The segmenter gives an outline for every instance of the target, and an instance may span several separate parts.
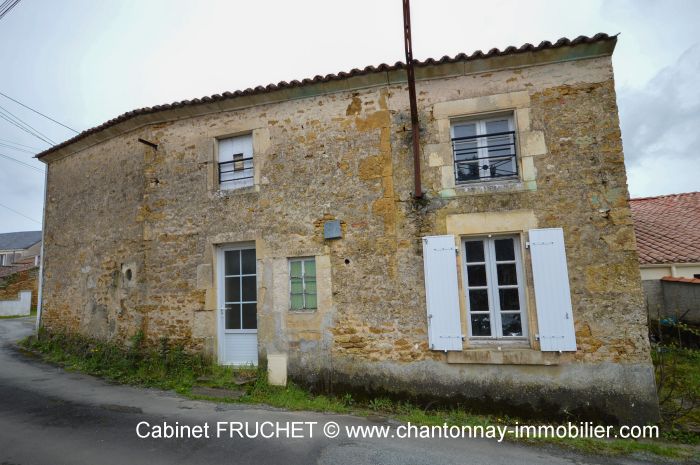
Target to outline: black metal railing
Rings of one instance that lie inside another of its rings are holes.
[[[218,165],[219,170],[218,171],[219,184],[226,182],[231,182],[254,178],[253,169],[253,163],[245,163],[253,160],[253,157],[244,158],[243,154],[233,154],[233,160],[224,162],[219,162]]]
[[[452,143],[454,158],[454,164],[455,178],[457,182],[468,182],[490,180],[498,178],[514,177],[518,176],[518,168],[517,164],[515,130],[484,135],[453,138]]]

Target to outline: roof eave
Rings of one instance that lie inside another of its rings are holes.
[[[97,127],[89,129],[66,141],[35,155],[39,160],[48,163],[148,125],[173,121],[225,111],[239,110],[250,107],[352,90],[398,84],[406,82],[405,64],[399,62],[392,66],[382,65],[324,77],[282,83],[219,95],[136,110],[124,114]],[[612,55],[618,37],[599,34],[592,38],[580,37],[572,41],[563,39],[554,44],[545,41],[537,47],[527,44],[518,49],[511,47],[501,51],[495,49],[485,54],[479,51],[469,56],[462,54],[452,58],[444,57],[438,61],[431,59],[418,63],[415,71],[417,80],[438,79],[491,71],[526,67],[553,63],[587,59]]]

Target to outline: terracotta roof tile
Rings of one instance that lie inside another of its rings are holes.
[[[402,61],[391,65],[383,63],[377,66],[368,66],[362,69],[353,69],[349,72],[341,72],[324,76],[318,75],[311,79],[295,80],[288,82],[284,81],[274,84],[219,94],[198,98],[138,109],[127,112],[98,126],[88,129],[73,137],[36,155],[35,158],[41,158],[46,155],[95,133],[120,123],[138,115],[150,114],[185,106],[194,105],[206,102],[214,102],[237,97],[258,94],[319,83],[345,79],[351,77],[395,70],[404,69],[406,65]],[[601,41],[617,41],[617,35],[611,36],[604,33],[599,33],[591,37],[580,36],[572,40],[562,37],[553,44],[548,41],[543,41],[537,46],[527,43],[519,47],[509,46],[502,51],[497,48],[493,48],[486,53],[478,50],[469,55],[461,53],[453,57],[444,56],[437,61],[431,57],[423,61],[418,60],[414,61],[415,66],[419,67],[463,61],[468,61],[499,56],[536,52],[542,50],[553,49],[585,43],[593,43]]]
[[[630,202],[636,235],[640,264],[681,263],[700,262],[700,192],[631,199]]]

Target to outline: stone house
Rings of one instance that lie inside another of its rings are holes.
[[[48,330],[67,330],[124,343],[140,329],[151,342],[163,337],[211,355],[223,364],[259,364],[270,355],[286,355],[290,377],[299,383],[331,389],[439,398],[480,409],[538,416],[571,415],[615,421],[648,421],[657,419],[658,409],[623,159],[611,60],[617,37],[599,35],[419,62],[415,68],[420,127],[422,198],[414,194],[409,104],[404,64],[397,63],[136,110],[87,131],[38,155],[47,165],[42,323]]]

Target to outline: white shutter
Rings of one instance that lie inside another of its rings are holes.
[[[429,340],[430,349],[445,351],[462,351],[462,338],[459,301],[455,239],[453,235],[423,237],[423,252]]]
[[[540,344],[542,351],[576,351],[576,342],[563,233],[562,228],[529,230],[529,240],[531,252]]]

